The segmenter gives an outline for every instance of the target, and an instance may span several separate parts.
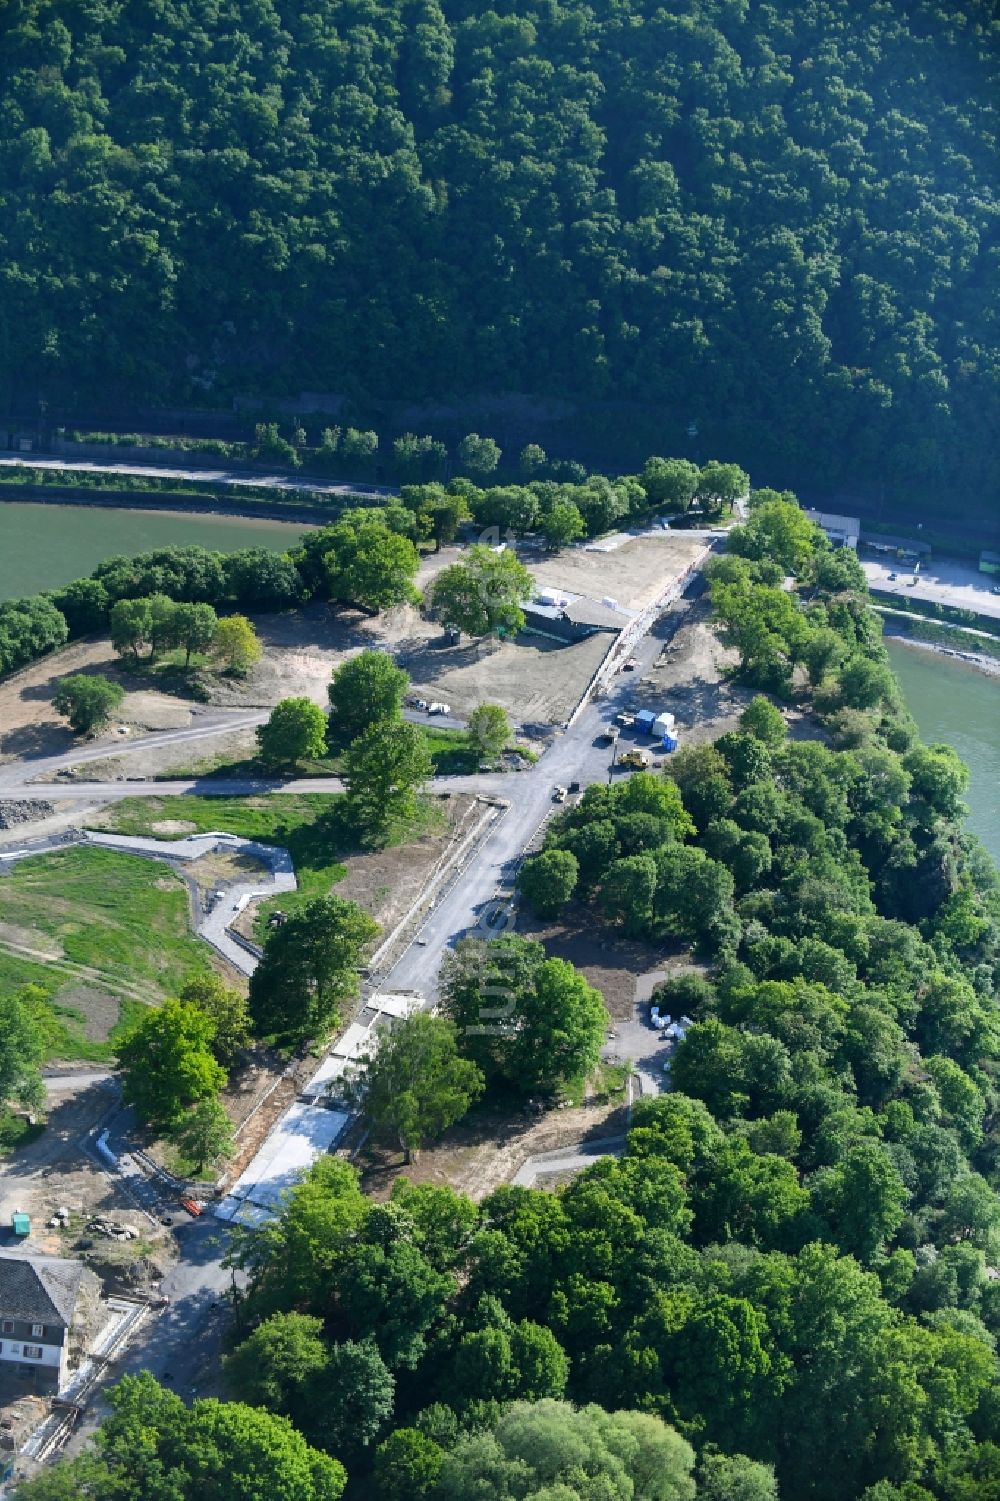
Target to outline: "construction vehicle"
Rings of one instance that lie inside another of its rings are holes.
[[[624,753],[617,762],[619,766],[629,769],[643,770],[648,768],[650,759],[647,753],[638,749],[633,749]]]
[[[612,724],[607,726],[602,732],[598,738],[600,743],[609,745],[614,743],[620,738],[620,728],[616,725]]]

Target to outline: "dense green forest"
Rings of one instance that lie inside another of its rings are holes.
[[[690,453],[689,423],[712,451],[818,486],[866,476],[931,496],[943,482],[977,502],[1000,482],[997,191],[997,24],[991,0],[681,0],[669,7],[637,0],[597,8],[577,0],[502,0],[495,8],[438,0],[6,0],[0,19],[0,394],[65,406],[84,400],[226,402],[232,391],[337,390],[358,401],[508,392],[644,403],[660,416],[659,452]]]

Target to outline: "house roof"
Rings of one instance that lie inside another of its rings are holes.
[[[0,1253],[0,1315],[24,1322],[70,1327],[85,1268],[81,1262],[52,1257],[18,1256]]]
[[[622,630],[631,617],[628,613],[614,609],[601,602],[581,596],[571,600],[563,612],[567,619],[576,624],[592,626],[605,629]]]

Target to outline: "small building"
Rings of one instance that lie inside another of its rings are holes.
[[[653,711],[645,710],[640,710],[635,717],[635,727],[637,732],[648,735],[653,735],[655,731],[654,727],[657,720],[657,716]]]
[[[845,546],[857,551],[860,533],[860,518],[815,510],[807,509],[806,514],[811,521],[822,529],[831,543],[836,548]]]
[[[983,550],[980,555],[979,562],[979,571],[991,575],[1000,575],[1000,553],[989,550]]]
[[[662,738],[673,733],[675,722],[675,717],[672,713],[662,712],[655,719],[652,726],[651,733],[655,736]]]
[[[100,1280],[81,1261],[0,1252],[0,1375],[35,1391],[56,1392],[64,1385],[75,1355],[92,1331],[100,1300]]]
[[[600,632],[612,634],[620,632],[630,619],[630,615],[608,604],[581,596],[571,595],[552,589],[544,588],[539,590],[535,598],[523,606],[526,631],[569,643],[580,641]]]
[[[873,551],[893,554],[901,560],[924,560],[930,557],[932,550],[930,544],[914,539],[863,530],[860,540],[864,547]]]

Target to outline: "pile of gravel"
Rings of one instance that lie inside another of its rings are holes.
[[[54,806],[49,802],[42,800],[26,800],[0,799],[0,830],[10,829],[22,824],[40,820],[52,815],[55,811]]]

